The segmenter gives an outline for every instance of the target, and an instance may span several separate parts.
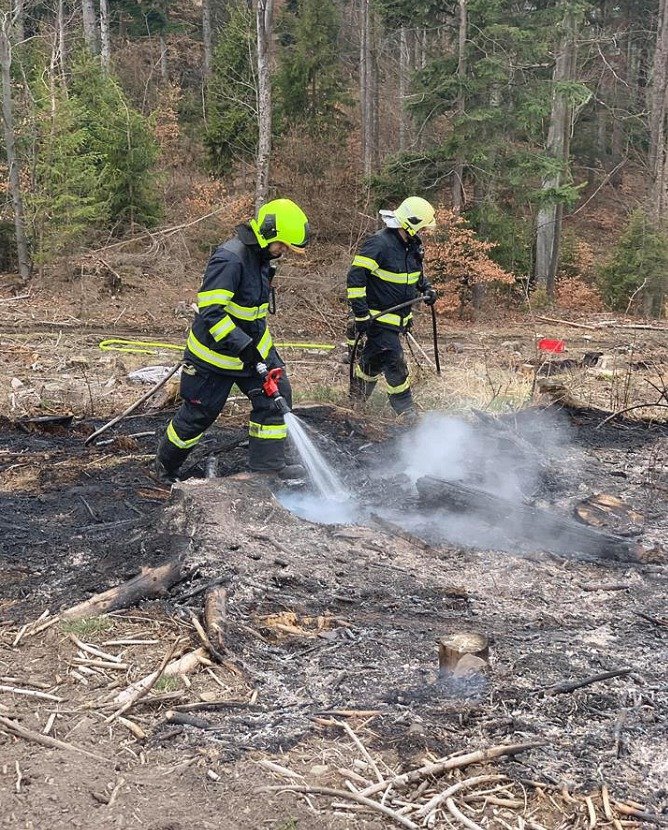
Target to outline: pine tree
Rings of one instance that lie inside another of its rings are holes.
[[[641,297],[644,312],[649,316],[660,317],[665,313],[664,305],[668,292],[668,235],[655,227],[642,210],[638,210],[632,214],[625,232],[622,235],[610,261],[600,270],[600,285],[606,301],[616,310],[625,311],[634,298]]]
[[[281,47],[276,84],[279,114],[285,121],[307,122],[319,126],[332,124],[343,118],[339,105],[346,100],[340,61],[337,53],[340,30],[340,14],[337,2],[324,3],[319,0],[297,0],[294,11],[286,10],[279,25]]]
[[[158,155],[158,147],[148,121],[129,104],[117,81],[105,75],[96,62],[84,58],[74,67],[71,86],[71,95],[79,104],[82,115],[81,126],[87,133],[86,149],[96,158],[99,192],[106,204],[108,216],[116,231],[132,228],[136,225],[150,227],[156,224],[162,212],[158,197],[154,170]]]
[[[33,95],[37,108],[33,184],[26,201],[31,220],[35,259],[40,265],[62,255],[68,255],[81,246],[106,220],[108,210],[100,184],[99,157],[91,150],[88,130],[84,126],[87,115],[79,101],[59,93],[55,99],[50,99],[49,92],[42,83],[42,89],[33,89]]]
[[[214,51],[211,79],[207,90],[207,126],[204,139],[212,169],[218,173],[225,173],[233,160],[252,161],[256,156],[258,136],[256,87],[254,73],[255,39],[253,14],[244,0],[231,7],[229,20],[222,30],[218,45]]]

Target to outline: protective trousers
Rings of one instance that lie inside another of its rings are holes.
[[[354,373],[352,395],[365,401],[373,392],[381,373],[385,376],[389,401],[394,411],[399,415],[414,409],[407,365],[400,340],[400,332],[372,325],[367,334],[366,342]]]
[[[281,470],[285,465],[285,440],[287,436],[287,427],[282,416],[271,399],[264,394],[259,376],[233,376],[207,371],[186,363],[181,374],[180,394],[183,403],[168,426],[166,433],[158,448],[157,457],[169,474],[175,475],[191,451],[201,439],[205,430],[213,424],[222,410],[234,384],[248,397],[252,405],[249,423],[249,466],[253,471]],[[292,394],[288,378],[284,374],[279,383],[279,390],[291,408]]]

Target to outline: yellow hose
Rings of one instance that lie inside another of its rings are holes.
[[[157,351],[167,349],[182,352],[184,347],[176,344],[156,341],[146,341],[111,338],[100,341],[99,348],[104,351],[115,351],[142,354],[155,354]],[[329,351],[335,349],[337,345],[305,342],[283,342],[275,344],[280,348],[292,348],[312,351],[321,350]]]

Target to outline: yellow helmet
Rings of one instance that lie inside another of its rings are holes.
[[[288,199],[277,199],[269,202],[260,207],[256,218],[250,220],[250,225],[256,237],[261,248],[265,248],[272,242],[281,242],[297,253],[305,254],[304,246],[308,243],[309,231],[308,219],[302,209],[295,203]]]
[[[424,228],[432,228],[436,226],[435,217],[435,209],[428,201],[421,197],[416,196],[412,196],[405,199],[393,213],[395,218],[399,224],[411,237]]]

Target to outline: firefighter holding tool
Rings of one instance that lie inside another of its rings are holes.
[[[381,374],[385,376],[389,401],[395,413],[412,422],[417,416],[411,393],[408,368],[399,335],[408,330],[412,319],[411,302],[422,298],[427,305],[433,305],[437,296],[423,272],[423,244],[417,232],[435,227],[435,211],[431,204],[421,197],[412,196],[405,199],[395,211],[381,210],[380,215],[386,226],[367,238],[354,258],[347,277],[347,296],[354,318],[355,335],[366,335],[366,341],[351,378],[351,396],[364,401],[371,395]],[[392,313],[388,310],[403,303],[404,307]],[[349,342],[353,332],[348,331]]]
[[[181,406],[169,424],[157,450],[156,471],[160,478],[173,481],[188,455],[220,414],[234,384],[250,399],[252,406],[249,423],[249,465],[251,470],[277,473],[290,477],[285,455],[286,426],[284,416],[291,410],[291,387],[267,325],[272,280],[275,270],[274,260],[289,252],[304,254],[309,234],[308,220],[302,209],[290,199],[277,199],[262,205],[255,218],[237,227],[235,235],[216,249],[208,263],[197,299],[198,309],[186,343],[180,386]]]

